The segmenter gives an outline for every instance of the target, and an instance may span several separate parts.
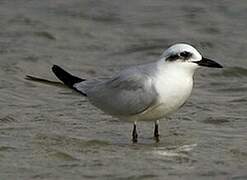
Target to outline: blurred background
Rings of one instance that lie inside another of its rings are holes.
[[[0,179],[117,179],[121,180],[164,179],[232,179],[236,180],[247,179],[247,111],[247,60],[247,37],[247,2],[243,0],[235,1],[225,0],[213,1],[191,0],[185,1],[141,0],[69,0],[0,0],[0,163]],[[85,78],[91,78],[99,76],[109,76],[128,66],[156,61],[165,48],[177,42],[186,42],[195,46],[204,56],[215,60],[223,65],[225,69],[199,69],[195,75],[195,84],[191,98],[181,110],[169,118],[160,122],[161,141],[157,144],[152,140],[153,124],[149,122],[138,122],[139,144],[132,144],[131,139],[132,124],[120,121],[105,114],[94,107],[83,97],[68,89],[40,84],[25,80],[25,74],[38,76],[52,80],[57,80],[51,72],[52,64],[59,65],[76,75]]]

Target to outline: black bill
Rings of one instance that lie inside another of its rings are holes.
[[[215,68],[223,68],[223,66],[218,63],[214,61],[203,57],[202,60],[195,62],[196,63],[200,66],[203,66]]]

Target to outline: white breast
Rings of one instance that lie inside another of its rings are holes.
[[[156,104],[134,118],[137,120],[156,120],[169,115],[179,109],[186,101],[189,97],[191,93],[193,86],[193,74],[187,74],[187,72],[180,71],[179,69],[175,68],[174,69],[170,68],[168,69],[162,69],[158,72],[154,82],[155,82],[155,87],[158,94],[158,96]]]
[[[193,85],[193,80],[192,78],[188,78],[182,77],[184,78],[178,78],[174,77],[171,79],[165,78],[161,79],[156,82],[156,88],[159,95],[159,104],[160,104],[157,110],[162,112],[164,115],[169,114],[175,111],[181,107],[189,97],[191,93]]]

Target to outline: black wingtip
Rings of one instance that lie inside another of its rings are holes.
[[[76,83],[78,83],[83,81],[86,79],[81,79],[81,78],[74,76],[71,74],[67,72],[63,69],[57,65],[53,65],[52,70],[58,79],[62,81],[63,83],[69,87],[74,89],[73,85]]]

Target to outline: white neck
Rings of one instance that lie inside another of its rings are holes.
[[[173,78],[173,77],[182,78],[193,78],[194,73],[197,68],[197,67],[196,63],[195,65],[191,63],[171,62],[166,61],[163,59],[162,59],[157,62],[157,65],[159,72],[163,74],[163,73],[167,75],[166,76]]]

